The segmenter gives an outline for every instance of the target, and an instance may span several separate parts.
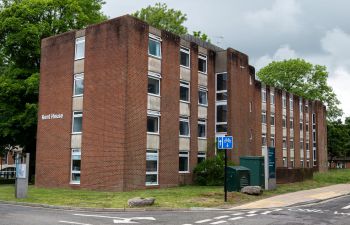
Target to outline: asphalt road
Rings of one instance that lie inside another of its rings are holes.
[[[243,210],[211,210],[189,211],[152,211],[130,212],[101,212],[62,210],[21,206],[16,205],[0,204],[0,225],[65,225],[69,224],[76,225],[106,225],[121,224],[184,225],[196,225],[200,224],[207,225],[223,224],[256,225],[288,225],[315,224],[350,225],[350,196],[343,197],[315,204],[275,209]]]

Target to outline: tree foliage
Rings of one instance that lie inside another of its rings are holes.
[[[193,36],[196,37],[197,37],[203,40],[204,41],[206,41],[210,43],[211,41],[208,36],[207,34],[203,33],[200,31],[193,31]]]
[[[329,160],[332,161],[335,157],[339,158],[346,157],[350,157],[350,118],[347,118],[343,124],[341,120],[340,120],[329,122],[327,126],[327,135],[328,133],[327,141]]]
[[[340,102],[333,90],[327,83],[328,73],[325,66],[311,64],[302,59],[291,59],[277,62],[273,62],[260,70],[257,74],[258,78],[265,84],[277,87],[307,99],[314,100],[318,100],[326,104],[327,108],[327,118],[332,122],[342,115],[342,111],[339,107]]]
[[[37,112],[40,60],[40,49],[41,39],[68,31],[74,29],[81,29],[90,24],[100,22],[107,18],[101,12],[103,0],[2,0],[0,4],[0,147],[9,144],[23,146],[25,150],[30,152],[35,150],[35,143],[37,116]]]

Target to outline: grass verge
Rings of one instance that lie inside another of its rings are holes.
[[[326,173],[315,173],[313,180],[297,183],[278,185],[278,189],[271,191],[265,191],[263,195],[259,196],[250,196],[235,192],[229,193],[229,200],[228,204],[223,204],[223,187],[186,186],[171,188],[146,190],[142,190],[127,192],[105,192],[82,190],[37,188],[31,185],[29,188],[28,198],[24,199],[14,199],[14,185],[0,185],[0,200],[7,201],[12,201],[44,204],[65,206],[82,207],[111,208],[127,208],[127,200],[136,196],[143,197],[156,197],[156,203],[153,207],[179,208],[200,207],[215,207],[229,205],[231,206],[258,200],[264,198],[280,194],[321,187],[334,184],[345,183],[350,183],[350,169],[345,170],[333,170]]]

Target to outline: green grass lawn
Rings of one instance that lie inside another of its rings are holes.
[[[229,193],[229,202],[224,205],[223,198],[224,198],[223,187],[184,186],[180,187],[161,189],[143,190],[127,192],[105,192],[82,190],[60,189],[55,189],[37,188],[31,185],[29,189],[28,198],[19,200],[14,198],[14,185],[0,185],[0,200],[7,201],[13,201],[57,205],[81,207],[114,208],[127,208],[127,200],[134,197],[156,197],[156,202],[153,207],[179,208],[200,207],[231,206],[257,200],[275,195],[320,187],[340,183],[350,183],[350,169],[345,170],[333,170],[326,173],[315,173],[313,180],[302,182],[289,184],[279,185],[277,189],[273,191],[265,191],[263,195],[259,196],[250,196],[235,192]]]

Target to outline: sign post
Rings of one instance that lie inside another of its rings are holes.
[[[26,153],[26,155],[24,159],[21,157],[19,153],[17,153],[16,158],[16,173],[15,192],[15,197],[18,198],[25,198],[27,197],[28,187],[29,167],[29,158],[30,154],[28,153]]]
[[[224,178],[224,201],[227,202],[227,150],[233,148],[233,137],[231,136],[224,136],[220,137],[217,137],[217,147],[219,150],[221,149],[225,151],[225,159]]]

